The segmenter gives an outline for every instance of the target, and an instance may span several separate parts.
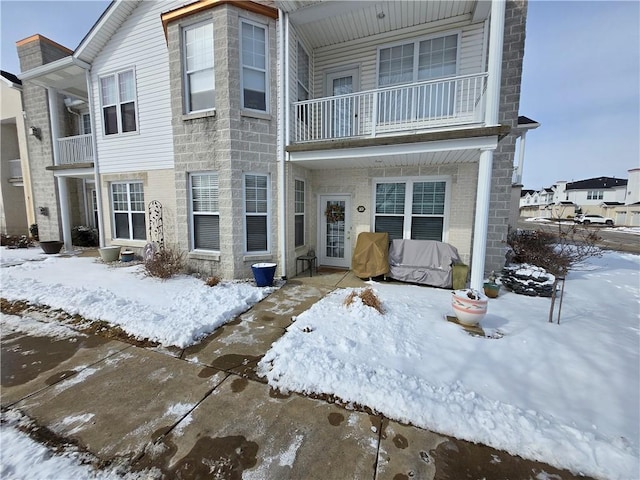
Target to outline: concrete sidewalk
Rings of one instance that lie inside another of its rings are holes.
[[[2,409],[16,409],[64,439],[74,442],[105,461],[126,461],[133,470],[157,468],[165,478],[280,479],[389,479],[534,478],[543,471],[560,479],[578,478],[552,467],[523,460],[484,446],[479,446],[398,423],[366,411],[347,409],[325,400],[273,391],[254,371],[258,361],[291,323],[291,319],[335,288],[365,284],[348,272],[326,271],[313,277],[299,276],[260,303],[195,346],[182,350],[153,350],[84,335],[62,340],[14,333],[2,336]]]

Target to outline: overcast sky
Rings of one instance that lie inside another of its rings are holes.
[[[531,0],[529,4],[520,114],[525,115],[541,123],[541,127],[527,135],[523,181],[525,188],[537,189],[549,186],[558,180],[578,180],[601,176],[627,177],[627,169],[640,167],[640,2],[636,0],[617,2],[574,1],[570,2]],[[38,33],[72,49],[76,47],[110,2],[106,1],[0,1],[2,55],[1,60],[2,70],[19,73],[19,65],[15,48],[16,41]]]

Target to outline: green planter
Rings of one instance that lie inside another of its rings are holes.
[[[483,285],[484,294],[488,297],[491,298],[497,298],[499,294],[500,286],[501,285],[491,282],[485,282]]]
[[[103,247],[98,250],[101,258],[103,262],[108,263],[117,261],[119,258],[121,247],[119,246],[111,246],[107,247]]]

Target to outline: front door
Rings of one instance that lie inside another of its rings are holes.
[[[331,133],[331,138],[348,137],[353,136],[357,131],[357,123],[358,103],[355,97],[350,95],[358,90],[359,77],[358,73],[358,69],[351,69],[345,71],[327,74],[326,81],[326,90],[331,97],[335,97],[330,104],[330,110],[328,119],[330,123],[329,129]]]
[[[319,242],[319,261],[321,265],[345,268],[349,268],[351,264],[351,250],[350,199],[350,195],[321,195],[319,201],[319,233],[320,237]]]

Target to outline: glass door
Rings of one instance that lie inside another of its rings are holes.
[[[327,91],[330,97],[336,97],[330,103],[330,111],[327,112],[330,125],[331,138],[349,137],[354,135],[357,130],[355,123],[357,119],[356,97],[352,95],[358,88],[358,69],[352,69],[347,71],[327,74]]]
[[[349,268],[351,264],[351,253],[350,196],[346,195],[320,195],[319,229],[320,239],[319,243],[320,247],[318,253],[320,265],[331,266],[345,268]]]

